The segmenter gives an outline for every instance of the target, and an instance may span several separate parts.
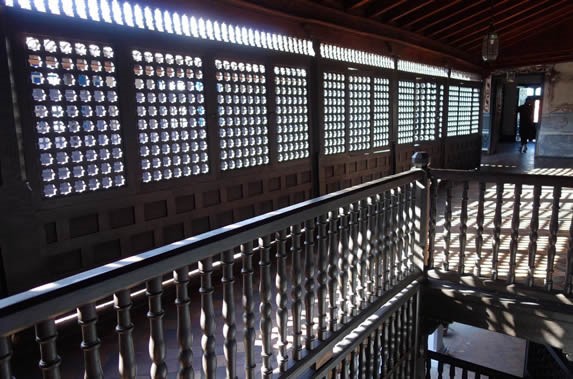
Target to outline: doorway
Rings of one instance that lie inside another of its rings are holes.
[[[516,108],[517,108],[525,103],[527,98],[531,98],[533,102],[533,120],[537,136],[539,121],[541,119],[542,99],[542,87],[538,85],[517,85],[517,101]],[[515,125],[515,135],[516,141],[520,141],[520,137],[518,132],[519,120],[520,117],[519,112],[516,112],[514,127]]]

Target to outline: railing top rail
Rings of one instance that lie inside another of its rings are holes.
[[[120,290],[131,287],[162,274],[199,261],[213,255],[236,247],[241,244],[313,218],[351,203],[424,178],[425,172],[416,168],[407,172],[390,176],[303,202],[294,205],[192,237],[111,263],[5,298],[0,300],[0,336],[21,330],[33,324],[40,319],[48,319],[87,303],[93,302]]]
[[[502,379],[518,379],[519,377],[514,375],[496,370],[488,367],[482,366],[469,362],[444,354],[428,350],[427,353],[427,359],[431,359],[436,361],[440,361],[447,364],[460,368],[465,369],[483,375],[487,375],[488,377]]]
[[[485,172],[477,170],[462,170],[440,169],[431,169],[430,172],[434,178],[458,182],[471,181],[493,183],[516,184],[523,184],[547,186],[573,187],[573,176],[565,176],[530,174],[502,172]]]

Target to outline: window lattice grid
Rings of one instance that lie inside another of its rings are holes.
[[[438,109],[437,117],[438,125],[438,138],[442,138],[443,136],[442,131],[444,116],[444,111],[445,93],[445,89],[444,85],[440,85],[439,88]]]
[[[322,57],[334,60],[366,65],[382,68],[395,69],[394,59],[390,57],[358,50],[336,46],[322,43],[320,46],[320,52]]]
[[[116,84],[114,51],[110,46],[67,40],[44,39],[30,36],[26,38],[29,77],[32,85],[33,117],[35,125],[44,197],[62,196],[120,187],[125,184],[125,177],[121,130]]]
[[[447,137],[458,136],[458,116],[459,96],[460,88],[457,86],[449,86],[448,93],[448,103],[447,126]]]
[[[196,38],[261,48],[311,56],[315,56],[312,41],[280,34],[264,32],[254,29],[219,21],[197,17],[161,8],[152,8],[127,1],[111,0],[37,0],[9,1],[3,1],[7,6],[57,15],[61,15],[99,22],[103,22],[164,33],[174,34]]]
[[[278,161],[281,162],[305,158],[309,157],[309,132],[307,76],[307,72],[305,68],[285,67],[274,66],[277,119],[277,139]]]
[[[346,102],[345,98],[346,84],[346,77],[344,74],[332,73],[323,73],[324,118],[324,147],[326,155],[342,153],[346,151],[345,140],[346,142],[346,119],[345,112]]]
[[[415,99],[415,141],[431,141],[435,140],[436,111],[436,84],[428,82],[417,82],[415,88],[416,88]]]
[[[479,128],[480,94],[480,90],[477,88],[473,88],[472,111],[472,121],[471,132],[472,134],[479,133]]]
[[[456,70],[452,69],[450,74],[450,78],[452,79],[468,81],[481,81],[482,79],[481,75],[477,73],[474,73]]]
[[[387,146],[389,143],[390,115],[389,102],[389,79],[383,78],[374,78],[374,83],[373,126],[374,130],[373,135],[373,147],[380,147]]]
[[[460,87],[459,94],[458,114],[457,116],[458,118],[457,135],[467,135],[471,134],[472,122],[472,109],[473,93],[472,88],[466,87]]]
[[[441,67],[415,62],[403,60],[398,60],[398,70],[408,72],[414,73],[434,76],[441,77],[448,77],[448,69],[445,67]]]
[[[269,150],[265,66],[261,64],[256,64],[216,59],[215,64],[216,71],[218,114],[220,145],[220,164],[223,171],[264,165],[269,163]]]
[[[349,104],[348,142],[350,151],[356,151],[371,149],[371,78],[363,76],[354,76],[350,75],[348,80]]]
[[[398,144],[405,144],[414,142],[414,122],[415,100],[415,83],[410,81],[399,81],[398,86]]]
[[[133,50],[132,54],[135,79],[134,83],[136,91],[138,136],[143,182],[161,181],[209,173],[207,139],[203,86],[202,60],[200,58],[166,53]]]

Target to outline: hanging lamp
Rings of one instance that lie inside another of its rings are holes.
[[[486,62],[492,62],[496,60],[498,56],[499,50],[499,39],[494,27],[494,12],[493,1],[490,1],[491,17],[490,23],[487,34],[484,37],[482,43],[482,59]]]

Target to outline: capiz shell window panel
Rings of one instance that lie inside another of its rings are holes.
[[[224,171],[265,165],[270,163],[268,130],[266,86],[266,70],[264,65],[253,63],[216,59],[215,63],[216,73],[220,153],[220,169]]]
[[[27,58],[27,68],[32,91],[33,119],[40,166],[43,197],[48,198],[109,189],[124,186],[126,181],[118,100],[114,53],[113,48],[104,44],[77,41],[69,39],[57,39],[29,36],[25,39]]]
[[[277,137],[278,162],[282,162],[306,158],[309,157],[309,119],[308,114],[309,110],[307,84],[307,70],[302,68],[274,66],[274,71],[275,77]]]
[[[132,50],[137,114],[139,153],[141,160],[142,179],[144,183],[163,181],[209,173],[207,142],[206,115],[203,82],[202,60],[198,57],[158,52]]]

